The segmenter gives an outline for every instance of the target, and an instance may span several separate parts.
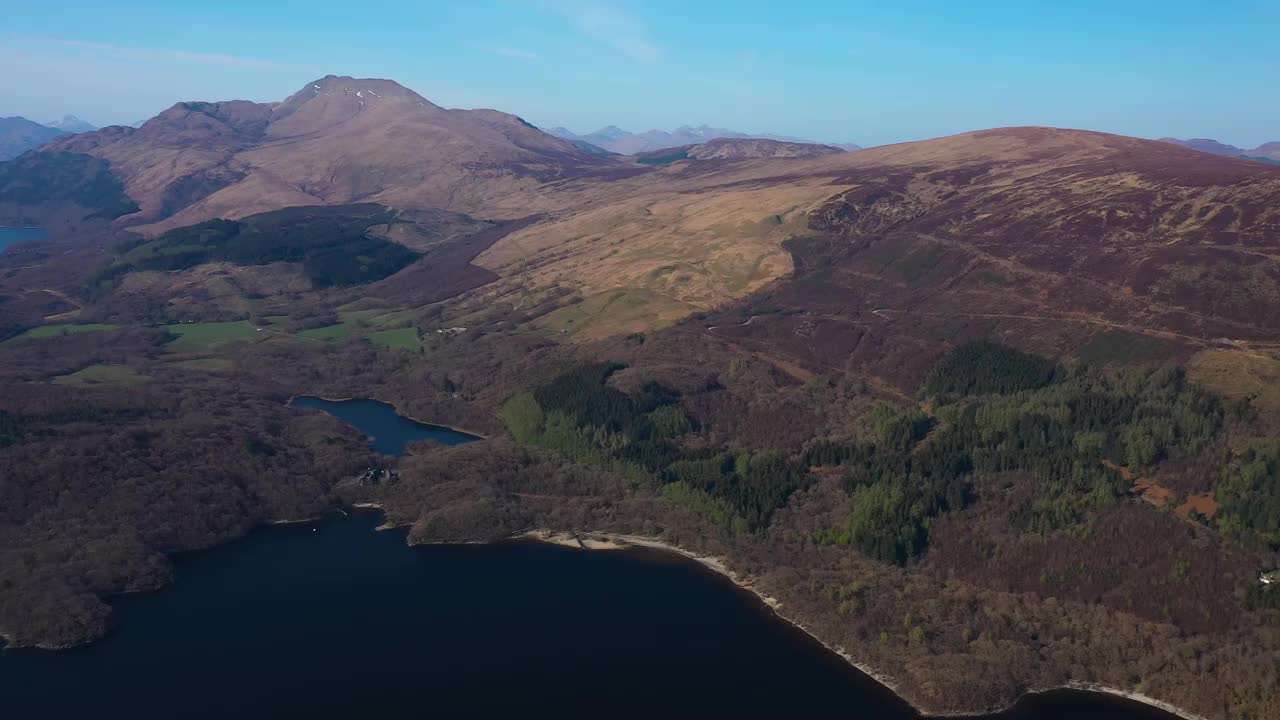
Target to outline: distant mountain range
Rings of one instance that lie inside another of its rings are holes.
[[[41,124],[19,116],[0,118],[0,161],[10,160],[29,150],[39,147],[60,136],[95,130],[98,129],[72,115],[66,115],[61,120],[45,124]]]
[[[1198,138],[1183,140],[1175,138],[1167,137],[1159,140],[1179,145],[1196,150],[1222,156],[1250,159],[1280,164],[1280,142],[1268,142],[1250,150],[1228,145],[1212,139]]]
[[[644,164],[658,165],[685,160],[737,160],[775,158],[813,158],[848,152],[837,146],[812,143],[783,141],[763,138],[717,138],[703,143],[638,153],[634,156],[637,162]]]
[[[42,125],[24,118],[16,117],[0,118],[0,161],[12,159],[25,152],[40,146],[59,136],[66,134],[64,131]]]
[[[611,125],[585,135],[579,135],[563,127],[544,129],[549,134],[569,141],[590,152],[583,144],[605,151],[626,155],[631,155],[672,148],[701,144],[711,140],[726,138],[747,139],[765,139],[791,143],[818,144],[810,140],[768,133],[751,134],[728,129],[706,126],[681,126],[671,131],[651,130],[639,134]],[[858,145],[847,143],[830,143],[826,144],[847,151],[862,149]]]

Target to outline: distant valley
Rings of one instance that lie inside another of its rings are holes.
[[[589,134],[579,135],[563,127],[556,127],[545,130],[550,134],[572,142],[579,142],[618,154],[631,155],[703,143],[712,140],[724,138],[735,138],[740,139],[755,138],[802,144],[822,144],[798,138],[767,133],[753,134],[704,125],[696,127],[682,126],[672,131],[652,130],[635,134],[615,126],[607,126]],[[849,143],[826,143],[847,151],[860,150],[860,146]]]

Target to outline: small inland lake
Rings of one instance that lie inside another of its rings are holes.
[[[47,231],[42,228],[34,227],[0,227],[0,254],[3,254],[10,245],[20,242],[45,240],[48,236]]]
[[[290,403],[291,407],[305,409],[320,409],[346,422],[372,438],[371,446],[373,450],[385,455],[401,456],[406,454],[408,445],[419,440],[432,440],[447,445],[455,445],[483,438],[446,427],[419,422],[399,415],[393,405],[370,399],[331,400],[312,396],[297,396]]]

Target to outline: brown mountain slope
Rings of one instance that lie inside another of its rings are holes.
[[[667,323],[693,312],[715,308],[792,274],[793,260],[838,265],[826,279],[855,289],[868,285],[854,279],[868,275],[914,302],[946,304],[960,294],[977,293],[965,302],[1050,318],[1078,314],[1211,341],[1220,338],[1249,341],[1280,339],[1280,263],[1280,169],[1237,159],[1211,157],[1169,144],[1090,132],[1041,128],[1009,128],[805,160],[760,160],[720,165],[681,163],[613,183],[569,182],[549,186],[547,204],[574,209],[503,239],[477,261],[508,279],[492,289],[570,287],[588,307],[620,293],[653,310],[619,325],[609,311],[576,319],[574,331],[589,337]],[[847,298],[833,285],[804,302],[822,304],[828,312],[858,317],[880,309],[905,309],[860,291]],[[825,238],[822,258],[781,246],[785,240],[807,236]]]
[[[1209,157],[1165,144],[1097,133],[1014,127],[855,155],[855,185],[814,215],[812,227],[871,245],[900,236],[958,245],[987,265],[1015,272],[1041,296],[1050,292],[1056,280],[1070,278],[1074,292],[1059,300],[1071,311],[1112,313],[1116,318],[1144,316],[1166,329],[1202,338],[1270,339],[1280,333],[1280,312],[1274,308],[1280,281],[1280,169],[1248,161]],[[966,286],[965,276],[958,276],[951,286]]]
[[[235,217],[292,206],[373,201],[402,208],[434,208],[499,216],[517,199],[524,209],[537,204],[531,189],[549,180],[596,172],[614,161],[584,153],[567,142],[545,134],[516,117],[491,110],[445,110],[392,81],[329,76],[308,85],[281,103],[261,104],[242,101],[179,103],[136,129],[116,127],[72,137],[51,146],[50,151],[86,154],[106,161],[141,211],[123,220],[151,233],[218,217]]]
[[[271,114],[272,106],[242,101],[216,103],[186,102],[176,104],[145,123],[138,129],[118,126],[69,137],[51,146],[49,150],[87,154],[109,162],[113,173],[122,180],[127,194],[142,208],[132,221],[168,215],[211,192],[244,178],[244,168],[233,160],[234,155],[261,140]]]

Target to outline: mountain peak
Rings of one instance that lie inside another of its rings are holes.
[[[604,140],[614,140],[629,137],[634,134],[615,125],[609,125],[589,134],[589,137],[598,138]]]
[[[84,121],[72,114],[66,114],[61,119],[45,123],[47,127],[53,128],[64,132],[73,133],[89,132],[98,129],[96,126]]]
[[[286,104],[295,98],[306,99],[317,97],[343,98],[367,106],[390,100],[400,101],[431,109],[442,109],[419,94],[395,81],[381,78],[358,78],[350,76],[327,75],[306,85],[282,104]]]
[[[163,147],[197,147],[207,149],[219,148],[224,149],[242,147],[261,138],[266,129],[273,106],[242,100],[216,102],[186,101],[177,103],[145,122],[138,130],[152,145]]]
[[[307,84],[280,103],[273,105],[269,135],[276,137],[303,135],[341,124],[374,111],[383,117],[387,113],[402,113],[414,111],[445,112],[443,109],[395,81],[376,78],[357,78],[349,76],[327,75]]]
[[[1193,138],[1185,140],[1170,137],[1160,138],[1160,141],[1176,144],[1192,149],[1217,155],[1229,157],[1241,157],[1246,154],[1245,150],[1207,138]]]
[[[127,222],[151,232],[219,217],[232,218],[296,205],[333,204],[369,200],[397,207],[429,207],[486,212],[516,192],[529,191],[545,180],[594,172],[611,161],[597,149],[578,146],[541,132],[519,117],[494,110],[445,110],[391,80],[330,75],[312,81],[281,102],[257,103],[244,100],[178,102],[136,129],[115,127],[75,136],[36,124],[35,129],[58,137],[56,149],[104,159],[140,210]],[[466,182],[468,193],[455,191]],[[28,150],[29,142],[13,152]]]
[[[705,137],[709,139],[713,139],[725,136],[736,136],[744,134],[733,131],[720,128],[715,128],[706,124],[695,126],[684,125],[677,128],[670,134],[675,135],[686,135],[694,137]]]
[[[12,117],[0,117],[0,161],[10,160],[29,150],[36,148],[56,138],[66,136],[65,131],[40,124],[18,116]]]

